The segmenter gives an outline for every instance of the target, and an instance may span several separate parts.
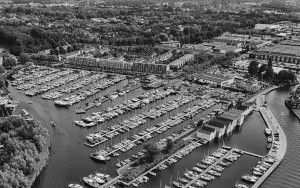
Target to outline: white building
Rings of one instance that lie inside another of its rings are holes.
[[[208,140],[206,141],[211,141],[216,138],[216,130],[213,128],[205,126],[202,127],[202,128],[197,131],[197,137],[203,139]]]

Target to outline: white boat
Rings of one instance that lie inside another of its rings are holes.
[[[272,131],[271,133],[271,129],[267,128],[265,128],[265,134],[267,135],[271,135]]]
[[[71,188],[82,188],[84,187],[78,184],[69,184],[68,187]]]

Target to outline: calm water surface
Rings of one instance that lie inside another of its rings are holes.
[[[98,129],[105,128],[114,123],[161,104],[165,101],[173,100],[174,96],[171,96],[143,108],[135,111],[128,115],[123,115],[96,128],[88,129],[82,129],[74,125],[74,120],[80,119],[80,116],[75,114],[74,108],[66,109],[55,107],[52,101],[43,100],[39,97],[26,97],[20,91],[16,91],[10,87],[12,94],[33,117],[46,124],[51,133],[52,143],[50,160],[48,166],[42,171],[32,188],[60,188],[67,187],[68,184],[74,182],[83,184],[81,181],[82,177],[97,171],[103,172],[116,176],[115,159],[110,162],[106,165],[92,161],[88,155],[99,148],[89,148],[83,145],[86,135]],[[264,134],[265,123],[257,112],[253,112],[253,114],[247,118],[243,127],[235,132],[224,140],[224,144],[232,146],[262,155],[266,154],[266,147],[267,143]],[[222,144],[214,142],[207,146],[201,146],[182,160],[161,172],[148,183],[141,186],[146,188],[161,187],[168,185],[182,175],[186,169],[190,170],[196,163],[201,161],[205,156],[211,153]],[[243,156],[230,167],[226,169],[224,174],[209,185],[209,188],[217,187],[233,187],[234,183],[239,180],[242,175],[250,172],[251,167],[260,159],[248,156]],[[280,115],[280,111],[284,111],[287,117],[285,121],[295,122],[292,126],[294,131],[298,131],[297,121],[281,103],[286,95],[287,91],[276,91],[270,95],[270,100],[274,100],[276,109],[280,107],[279,111],[275,113]],[[111,105],[117,104],[127,98],[123,97],[107,103],[96,109],[89,111],[90,114],[93,111],[104,109]],[[162,121],[179,112],[180,108],[173,112],[156,119],[155,122],[145,123],[145,127],[152,125],[153,123]],[[138,150],[133,150],[120,156],[121,161]],[[130,94],[130,98],[144,92],[141,88]],[[108,93],[121,87],[121,83],[105,91]],[[50,121],[56,122],[56,127],[54,128],[49,125]],[[173,133],[169,132],[157,138],[154,141]],[[185,124],[191,123],[201,116],[198,116]],[[278,171],[287,165],[285,161]],[[287,181],[291,182],[290,176],[286,175]],[[274,178],[276,180],[277,171],[270,179]],[[294,143],[298,145],[300,136]],[[293,149],[289,147],[288,156]],[[113,140],[111,144],[115,143],[119,140]],[[32,105],[27,102],[32,100]],[[292,155],[297,157],[298,153]],[[188,108],[188,105],[182,108]],[[267,182],[264,186],[268,186]],[[198,103],[196,101],[192,104]],[[294,161],[299,163],[298,160]]]
[[[266,188],[300,188],[300,123],[298,119],[294,116],[284,104],[284,101],[289,94],[289,89],[285,88],[286,89],[282,89],[276,90],[270,93],[267,98],[268,103],[272,111],[282,126],[287,138],[288,144],[287,151],[284,159],[280,165],[267,180],[263,183],[261,187]]]

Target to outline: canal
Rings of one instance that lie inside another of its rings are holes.
[[[284,101],[289,94],[290,89],[291,90],[295,88],[281,88],[270,93],[267,97],[267,101],[270,108],[282,127],[286,135],[287,141],[287,151],[285,157],[282,162],[266,181],[260,186],[263,188],[298,188],[300,184],[300,157],[299,159],[300,153],[300,123],[299,121],[289,109],[285,106]]]

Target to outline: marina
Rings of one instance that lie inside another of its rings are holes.
[[[101,173],[110,175],[110,179],[102,185],[98,183],[97,187],[119,186],[121,184],[131,186],[152,186],[157,180],[153,182],[148,179],[156,179],[160,177],[168,171],[186,161],[181,159],[196,155],[193,154],[199,150],[207,150],[207,141],[195,137],[195,132],[199,129],[198,125],[199,119],[202,119],[202,124],[208,122],[219,113],[223,113],[225,108],[224,97],[235,98],[245,96],[240,93],[229,92],[221,89],[213,89],[206,86],[198,86],[200,90],[204,91],[200,96],[195,98],[196,94],[187,91],[191,85],[183,83],[179,90],[174,86],[149,90],[144,90],[138,85],[133,85],[134,91],[126,92],[114,99],[107,98],[110,102],[100,96],[107,95],[107,91],[120,93],[121,91],[117,91],[116,87],[104,89],[98,93],[81,101],[77,104],[72,105],[67,108],[57,108],[54,104],[52,108],[64,113],[68,110],[70,115],[64,117],[72,115],[73,123],[68,125],[75,132],[80,131],[80,135],[94,141],[84,144],[96,148],[93,152],[88,148],[82,149],[86,151],[81,154],[94,170],[92,172],[99,172],[98,168],[101,167]],[[178,151],[162,157],[161,161],[145,171],[135,178],[128,181],[123,181],[123,175],[134,162],[144,155],[144,151],[143,146],[149,143],[156,143],[159,148],[165,148],[166,138],[171,139],[175,144]],[[34,108],[36,102],[42,103],[55,104],[55,100],[43,100],[43,97],[34,98],[30,108]],[[57,125],[52,127],[58,130],[62,128],[57,117],[50,119]],[[83,109],[85,101],[88,101],[87,106],[86,115],[81,115],[78,110]],[[189,135],[192,135],[190,143],[182,147],[182,139],[186,139]],[[81,92],[81,90],[86,90],[85,86],[70,92],[70,96]],[[130,80],[126,79],[117,84],[124,88]],[[219,177],[219,171],[212,170],[210,175],[206,177],[214,176]],[[92,171],[86,172],[83,170],[79,179],[86,177]],[[78,126],[91,127],[90,129],[81,129],[74,125],[74,121]],[[223,92],[221,101],[216,95]],[[198,173],[201,171],[199,167],[193,167]],[[176,85],[181,85],[180,81],[175,80]],[[53,88],[53,92],[59,91],[59,88]],[[57,100],[61,100],[66,96],[60,96]],[[248,153],[256,157],[261,156],[252,153]],[[78,182],[78,178],[69,182]],[[111,170],[107,168],[102,166],[111,166]],[[167,182],[166,180],[164,184],[173,185]],[[198,185],[202,185],[200,181],[197,181]],[[156,101],[161,101],[158,106]],[[75,82],[81,82],[82,78]],[[86,84],[88,89],[90,84]],[[117,102],[122,100],[122,104]],[[100,81],[107,78],[103,77]],[[99,106],[95,105],[98,101]],[[124,97],[125,101],[120,99]],[[207,96],[215,96],[211,98]]]

